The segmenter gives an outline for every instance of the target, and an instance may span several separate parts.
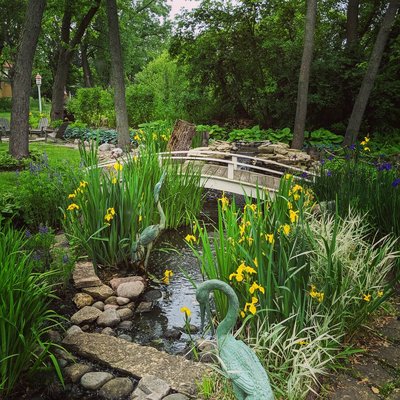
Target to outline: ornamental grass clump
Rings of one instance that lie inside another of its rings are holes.
[[[389,280],[389,272],[397,266],[399,255],[395,250],[396,242],[390,236],[368,243],[367,238],[369,231],[363,218],[351,214],[342,219],[337,213],[331,217],[317,214],[313,193],[287,175],[281,181],[280,187],[274,198],[258,199],[253,203],[249,198],[241,211],[223,195],[219,202],[219,220],[214,232],[210,233],[197,222],[193,234],[197,241],[187,240],[201,263],[202,272],[207,279],[220,279],[230,284],[238,296],[241,309],[238,316],[239,326],[247,335],[248,342],[255,348],[271,376],[276,392],[289,399],[302,399],[319,378],[336,359],[348,353],[341,346],[344,336],[353,333],[368,316],[391,294],[394,281]],[[216,291],[215,300],[217,316],[220,321],[224,318],[227,308],[227,298]]]
[[[60,377],[61,375],[56,359],[52,353],[52,344],[46,340],[46,333],[59,323],[59,316],[49,308],[50,301],[54,298],[53,290],[48,282],[54,272],[38,273],[34,272],[35,265],[29,253],[22,250],[26,245],[25,233],[6,227],[0,231],[0,364],[0,397],[9,395],[24,375],[29,375],[43,367],[51,360]]]
[[[85,170],[84,176],[74,191],[69,194],[69,203],[65,211],[64,226],[73,243],[83,250],[95,263],[106,265],[130,264],[132,243],[137,240],[138,235],[147,227],[159,223],[160,219],[154,198],[154,186],[159,180],[163,170],[167,171],[166,179],[161,189],[161,204],[166,215],[166,228],[174,228],[191,220],[192,216],[197,214],[201,208],[202,191],[199,174],[189,168],[183,171],[182,166],[167,161],[162,168],[156,154],[149,149],[143,148],[140,157],[127,157],[123,164],[117,161],[106,168],[91,167]]]

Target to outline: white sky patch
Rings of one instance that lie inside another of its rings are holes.
[[[200,4],[200,0],[168,0],[168,3],[171,7],[170,17],[174,19],[175,15],[179,14],[181,8],[184,8],[188,10],[191,10]]]

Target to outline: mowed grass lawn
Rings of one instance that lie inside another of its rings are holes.
[[[51,166],[55,167],[66,162],[72,167],[77,167],[80,162],[80,155],[78,150],[76,149],[60,145],[44,143],[30,143],[29,148],[40,154],[46,153]],[[12,188],[17,182],[17,173],[14,171],[4,171],[0,173],[0,193]],[[4,143],[0,143],[0,160],[2,154],[8,152],[8,142]]]

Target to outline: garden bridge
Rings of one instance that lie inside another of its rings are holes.
[[[192,168],[200,173],[201,177],[201,183],[205,188],[228,192],[247,196],[255,198],[258,190],[260,194],[267,192],[273,196],[278,189],[280,180],[284,174],[289,173],[301,176],[305,171],[297,167],[274,161],[236,153],[235,154],[203,149],[191,149],[188,151],[180,151],[164,152],[157,154],[161,163],[167,160],[175,160],[183,164],[183,172],[187,168]],[[101,167],[105,167],[114,163],[115,161],[100,164]],[[309,178],[303,177],[301,179],[308,179],[315,174],[307,172]],[[125,163],[122,158],[121,163]]]

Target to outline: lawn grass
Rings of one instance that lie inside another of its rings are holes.
[[[78,150],[76,149],[60,145],[44,143],[31,143],[29,146],[30,150],[42,154],[46,153],[50,165],[54,167],[63,163],[66,162],[72,167],[78,167],[80,162],[80,155]],[[17,174],[13,171],[0,172],[0,193],[13,187],[17,181]],[[0,143],[0,154],[8,151],[8,143]]]

